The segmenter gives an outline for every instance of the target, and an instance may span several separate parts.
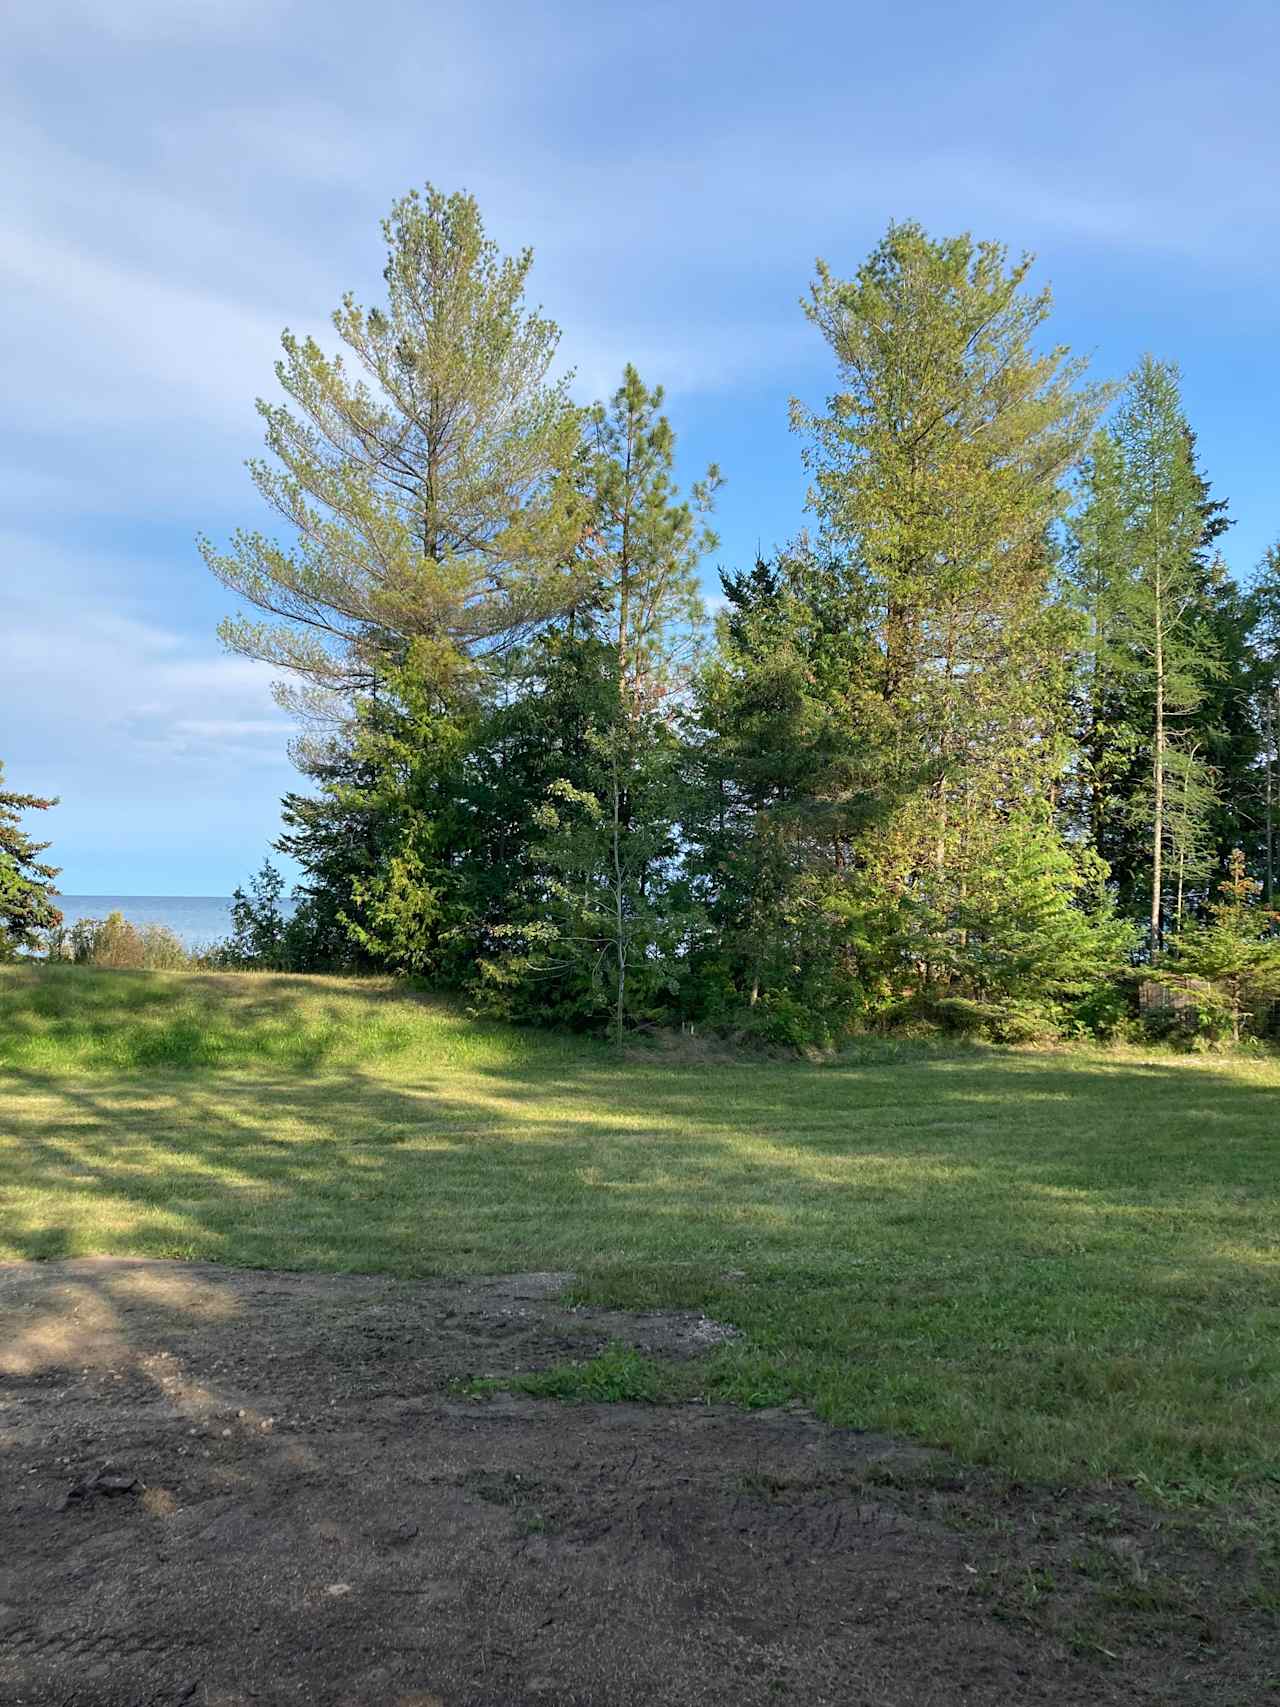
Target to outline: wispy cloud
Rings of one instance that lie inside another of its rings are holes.
[[[394,196],[425,179],[474,190],[503,246],[535,245],[534,294],[562,324],[579,397],[606,395],[627,359],[667,388],[684,444],[728,464],[720,521],[731,559],[795,529],[802,484],[784,422],[786,393],[823,394],[826,354],[797,311],[815,253],[851,269],[892,217],[917,216],[941,230],[971,229],[1035,249],[1096,342],[1112,333],[1121,372],[1158,330],[1171,355],[1202,339],[1188,366],[1205,456],[1231,446],[1237,504],[1272,502],[1276,313],[1264,283],[1280,257],[1280,136],[1272,114],[1280,16],[1272,0],[1231,0],[1209,12],[1184,0],[1033,9],[993,0],[975,13],[935,0],[879,11],[822,1],[801,18],[762,0],[610,9],[588,0],[499,0],[482,8],[387,0],[366,31],[337,0],[52,0],[8,8],[0,84],[0,265],[6,410],[0,429],[0,504],[16,537],[0,538],[7,622],[0,632],[0,745],[11,769],[99,803],[93,834],[154,842],[171,807],[248,850],[287,771],[265,671],[216,653],[215,608],[189,539],[258,518],[241,462],[260,446],[253,397],[270,393],[281,327],[327,335],[327,316],[346,287],[369,299],[380,290],[378,222]],[[1242,525],[1231,537],[1252,558],[1258,550]]]
[[[0,729],[23,729],[22,768],[42,777],[41,786],[75,797],[99,797],[125,783],[135,792],[170,794],[177,783],[198,788],[227,781],[247,762],[287,774],[285,748],[292,729],[271,698],[271,671],[253,661],[222,655],[213,640],[145,621],[122,611],[117,598],[92,594],[76,583],[75,561],[30,539],[0,534],[0,571],[21,563],[25,573],[11,578],[6,621],[0,631]],[[114,585],[127,579],[129,564],[119,562]],[[182,761],[180,766],[157,765],[157,756]]]

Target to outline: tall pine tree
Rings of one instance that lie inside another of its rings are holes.
[[[279,666],[299,684],[284,697],[308,709],[372,689],[415,648],[415,669],[444,701],[463,691],[475,669],[575,602],[579,590],[573,567],[583,524],[582,503],[573,481],[583,425],[562,381],[549,378],[560,334],[553,323],[523,303],[532,252],[505,258],[487,237],[473,197],[428,188],[397,201],[384,225],[386,302],[365,310],[349,293],[331,319],[346,355],[327,355],[314,340],[285,331],[277,376],[289,403],[259,403],[271,459],[249,465],[259,494],[291,527],[284,544],[255,531],[238,533],[228,552],[202,540],[205,561],[220,580],[263,615],[227,620],[220,631],[228,647]]]

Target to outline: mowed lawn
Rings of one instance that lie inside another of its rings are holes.
[[[802,1399],[834,1422],[912,1435],[1019,1476],[1065,1483],[1121,1478],[1167,1498],[1275,1508],[1280,1492],[1280,1065],[1274,1057],[1181,1058],[1156,1052],[947,1050],[870,1040],[828,1065],[647,1056],[618,1061],[605,1046],[488,1026],[384,984],[252,975],[144,974],[26,966],[0,969],[0,1259],[127,1253],[269,1267],[429,1273],[573,1269],[580,1299],[626,1305],[698,1307],[741,1328],[744,1338],[710,1357],[700,1379],[707,1396],[754,1405]]]

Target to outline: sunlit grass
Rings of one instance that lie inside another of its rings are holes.
[[[28,966],[0,971],[0,1257],[43,1257],[104,1252],[401,1274],[534,1269],[574,1269],[579,1298],[636,1307],[700,1307],[744,1330],[706,1363],[707,1393],[751,1404],[802,1398],[837,1422],[912,1434],[1021,1475],[1076,1481],[1110,1476],[1264,1502],[1280,1482],[1280,1063],[1271,1057],[1204,1059],[1117,1052],[961,1052],[870,1042],[830,1065],[614,1058],[604,1046],[478,1025],[452,1009],[379,984],[257,976],[112,973]]]

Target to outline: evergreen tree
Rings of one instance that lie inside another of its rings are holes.
[[[1280,995],[1280,915],[1258,903],[1262,885],[1249,877],[1242,849],[1232,851],[1217,902],[1210,904],[1208,921],[1195,924],[1177,936],[1171,947],[1171,961],[1161,967],[1160,976],[1200,998],[1206,988],[1229,1022],[1233,1039],[1238,1042],[1248,1022]]]
[[[782,1041],[826,1042],[864,1003],[881,970],[869,964],[861,916],[867,886],[856,853],[867,830],[886,813],[884,774],[891,741],[882,699],[875,689],[876,655],[864,579],[839,558],[817,555],[803,544],[743,573],[721,572],[726,607],[718,621],[720,648],[699,675],[693,761],[698,793],[690,833],[692,870],[708,927],[690,967],[704,1001],[726,1019],[747,1008],[749,1023]]]
[[[352,746],[353,761],[372,777],[360,810],[377,828],[379,859],[351,880],[352,907],[341,916],[353,940],[376,964],[426,977],[444,988],[462,983],[475,956],[477,917],[474,895],[479,865],[474,853],[485,828],[475,824],[466,799],[466,766],[484,710],[471,703],[445,708],[439,698],[434,649],[415,640],[402,667],[389,669],[383,693],[360,701]]]
[[[981,1018],[986,1029],[1006,1038],[1055,1032],[1119,976],[1135,943],[1132,926],[1116,916],[1106,882],[1106,867],[1091,850],[1071,851],[1064,846],[1043,804],[1016,813],[994,841],[984,868],[966,896],[950,967],[954,984],[988,1008]]]
[[[1084,365],[1060,347],[1038,352],[1033,343],[1049,313],[1050,293],[1024,290],[1028,260],[1009,266],[1004,248],[964,236],[934,242],[917,225],[895,225],[852,280],[840,282],[821,264],[807,311],[836,352],[840,386],[821,415],[794,407],[795,424],[809,434],[806,461],[815,479],[809,497],[830,546],[848,557],[864,578],[876,659],[874,674],[892,737],[883,786],[897,809],[859,852],[864,864],[941,933],[936,959],[942,965],[959,907],[1002,822],[1022,806],[1050,795],[1063,765],[1071,623],[1053,597],[1052,528],[1067,504],[1065,481],[1086,450],[1107,392],[1082,382]]]
[[[1102,858],[1127,901],[1133,867],[1141,852],[1133,847],[1130,801],[1141,774],[1144,719],[1133,707],[1132,674],[1123,658],[1121,637],[1127,612],[1128,552],[1127,547],[1128,509],[1121,451],[1112,434],[1098,433],[1081,471],[1075,512],[1070,521],[1064,569],[1067,587],[1081,618],[1080,645],[1072,701],[1074,709],[1073,751],[1058,802],[1072,830]]]
[[[1113,428],[1123,470],[1127,571],[1121,580],[1122,608],[1118,654],[1150,700],[1149,787],[1133,804],[1147,828],[1150,882],[1149,927],[1153,949],[1162,942],[1168,908],[1169,851],[1186,853],[1196,844],[1197,824],[1211,798],[1211,779],[1190,722],[1218,665],[1204,622],[1203,567],[1197,555],[1205,541],[1204,493],[1192,457],[1192,442],[1181,407],[1176,366],[1147,356],[1135,372]]]
[[[321,742],[310,742],[304,768],[315,789],[310,795],[290,790],[280,803],[284,830],[273,846],[296,861],[303,875],[293,892],[295,910],[285,926],[290,969],[302,971],[364,970],[372,963],[352,935],[352,927],[366,924],[355,896],[356,885],[370,881],[381,869],[389,821],[376,794],[376,774],[350,726]]]
[[[284,889],[284,878],[278,869],[266,858],[259,870],[249,880],[247,888],[237,886],[233,893],[231,906],[232,934],[219,955],[231,964],[280,971],[285,967],[285,940],[286,920],[280,904]]]
[[[563,776],[553,779],[531,817],[530,872],[522,893],[523,907],[493,933],[508,951],[485,964],[492,992],[501,995],[501,1011],[608,1029],[620,1047],[636,1022],[671,1017],[679,964],[694,919],[681,873],[678,828],[685,799],[680,747],[666,721],[653,711],[623,707],[615,654],[608,648],[598,682],[602,695],[614,698],[613,708],[587,729],[585,762],[579,766],[580,783]]]
[[[560,335],[553,323],[523,305],[531,252],[504,258],[485,233],[475,200],[430,188],[397,201],[385,225],[387,302],[366,310],[348,294],[332,318],[347,359],[286,331],[276,372],[289,404],[258,403],[272,460],[249,465],[259,494],[294,530],[292,544],[242,531],[226,553],[202,540],[203,555],[214,574],[266,618],[237,617],[222,624],[222,639],[233,649],[280,666],[304,685],[289,698],[313,709],[331,689],[345,696],[371,691],[416,642],[416,669],[446,701],[465,689],[476,668],[576,601],[580,590],[571,567],[582,529],[582,506],[572,480],[581,445],[581,419],[561,382],[547,380]]]
[[[677,847],[683,788],[680,747],[673,728],[682,657],[702,617],[696,566],[716,540],[704,521],[720,479],[714,465],[685,499],[673,481],[675,435],[661,411],[662,390],[648,391],[630,365],[610,405],[594,409],[585,485],[589,522],[584,548],[596,594],[586,627],[595,644],[576,654],[587,667],[591,709],[574,773],[553,778],[535,810],[526,898],[539,916],[513,920],[500,930],[511,952],[486,962],[488,981],[509,991],[516,981],[545,981],[554,967],[578,982],[588,1012],[608,983],[611,1030],[620,1045],[630,1022],[644,1014],[653,985],[675,986],[674,955],[684,927],[663,916],[661,898],[679,894]]]
[[[51,844],[33,841],[21,827],[20,815],[25,811],[50,809],[57,800],[13,793],[3,789],[4,773],[0,762],[0,960],[11,959],[18,951],[38,947],[43,932],[56,929],[62,924],[62,915],[50,898],[57,893],[54,882],[59,870],[38,857]]]
[[[1266,549],[1250,592],[1253,618],[1250,635],[1255,663],[1251,706],[1258,737],[1257,767],[1261,774],[1260,785],[1256,790],[1265,899],[1269,907],[1280,892],[1280,698],[1280,541]]]
[[[1225,500],[1215,499],[1195,459],[1195,438],[1182,415],[1175,370],[1147,359],[1135,373],[1113,430],[1099,435],[1084,474],[1070,528],[1066,578],[1087,626],[1077,688],[1077,747],[1061,802],[1067,819],[1107,862],[1124,910],[1152,919],[1155,896],[1155,820],[1160,816],[1161,916],[1170,915],[1178,928],[1187,909],[1203,904],[1209,879],[1231,845],[1256,837],[1254,789],[1258,736],[1251,709],[1256,668],[1249,637],[1255,618],[1252,601],[1230,579],[1213,544],[1229,525]],[[1157,768],[1157,739],[1164,758]]]
[[[656,704],[670,689],[704,618],[698,575],[699,562],[719,544],[705,521],[721,479],[714,464],[683,499],[673,481],[675,434],[662,413],[663,388],[648,391],[630,363],[609,405],[597,404],[591,412],[586,484],[590,521],[584,549],[597,593],[596,630],[614,647],[628,700],[638,706]]]

